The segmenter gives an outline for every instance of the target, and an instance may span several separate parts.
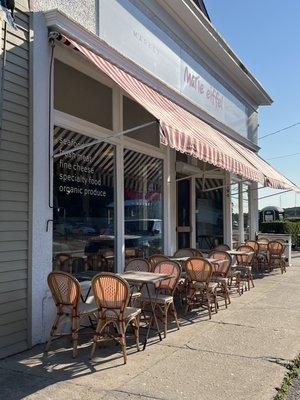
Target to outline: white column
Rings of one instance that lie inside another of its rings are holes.
[[[244,242],[244,218],[243,199],[243,184],[244,183],[240,182],[238,184],[238,190],[239,208],[239,244],[240,244]]]
[[[177,218],[176,213],[176,173],[175,168],[176,156],[176,152],[168,146],[166,150],[166,157],[164,163],[164,213],[163,217],[164,221],[164,252],[168,255],[172,255],[176,250],[176,222]]]
[[[259,225],[258,222],[259,218],[258,209],[258,183],[254,182],[249,186],[249,213],[250,233],[250,239],[253,240],[255,239],[255,236],[259,229]]]
[[[29,311],[31,322],[31,341],[32,345],[45,341],[47,337],[54,311],[53,302],[47,284],[47,276],[52,270],[52,226],[53,212],[51,207],[52,199],[52,169],[49,163],[49,135],[51,135],[50,147],[52,147],[52,128],[49,124],[49,114],[52,110],[52,101],[49,105],[49,79],[50,57],[50,47],[48,41],[48,31],[45,25],[44,16],[40,13],[33,13],[33,25],[34,39],[32,43],[32,83],[32,107],[34,111],[32,119],[32,180],[31,195],[32,209],[31,213],[32,217],[31,227],[32,231],[31,242],[31,266],[30,283],[31,303]],[[46,229],[48,224],[48,232]]]
[[[116,146],[116,177],[115,194],[115,209],[116,213],[115,220],[115,232],[116,242],[115,240],[116,254],[115,261],[116,265],[115,272],[122,272],[125,264],[125,249],[124,226],[124,161],[123,153],[124,149],[123,144],[123,137],[120,137],[119,143]],[[123,105],[121,93],[119,87],[114,87],[113,92],[113,132],[122,131],[123,127]]]
[[[229,172],[225,172],[224,182],[223,199],[224,225],[223,229],[224,233],[224,243],[231,247],[232,249],[232,212],[231,191],[231,177]]]

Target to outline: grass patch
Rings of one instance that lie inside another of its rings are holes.
[[[274,398],[274,400],[284,400],[287,393],[295,378],[297,378],[300,372],[300,353],[297,358],[292,362],[286,366],[287,370],[288,370],[285,376],[282,384],[278,391],[277,395]]]

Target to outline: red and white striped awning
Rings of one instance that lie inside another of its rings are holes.
[[[259,182],[263,185],[283,189],[296,189],[295,185],[275,170],[254,153],[226,136],[160,93],[102,57],[71,39],[61,36],[58,40],[79,52],[113,80],[136,101],[140,104],[158,120],[160,124],[161,142],[181,152],[186,153],[203,161],[240,176],[247,180]]]

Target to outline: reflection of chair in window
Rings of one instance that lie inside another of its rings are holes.
[[[106,250],[101,251],[102,260],[103,262],[101,266],[101,269],[106,271],[111,272],[114,270],[114,254],[113,250],[108,249]]]
[[[56,254],[54,258],[54,270],[59,270],[68,272],[72,272],[72,267],[70,262],[71,256],[70,254],[64,253],[58,253],[60,254]]]
[[[226,251],[230,250],[230,247],[226,244],[220,244],[218,245],[212,250],[217,251]]]
[[[203,257],[203,255],[201,251],[193,248],[183,248],[176,251],[173,256],[176,257]]]
[[[126,248],[125,251],[125,258],[126,260],[136,258],[137,256],[137,249],[135,248]]]

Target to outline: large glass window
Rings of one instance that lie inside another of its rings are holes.
[[[136,257],[147,257],[152,254],[163,252],[163,161],[159,159],[127,149],[124,149],[124,191],[125,223],[125,258],[128,259]]]
[[[196,244],[198,249],[208,250],[219,244],[223,244],[223,187],[222,189],[223,180],[217,179],[204,179],[196,179]]]
[[[232,239],[233,247],[235,247],[240,243],[239,232],[239,190],[238,185],[239,184],[235,183],[231,185],[231,200],[232,220]]]
[[[114,146],[104,142],[79,149],[95,140],[87,136],[57,127],[54,128],[54,167],[53,208],[53,254],[54,268],[70,272],[79,276],[90,273],[88,271],[114,270],[115,243],[115,197],[114,193],[115,171],[115,150]]]

